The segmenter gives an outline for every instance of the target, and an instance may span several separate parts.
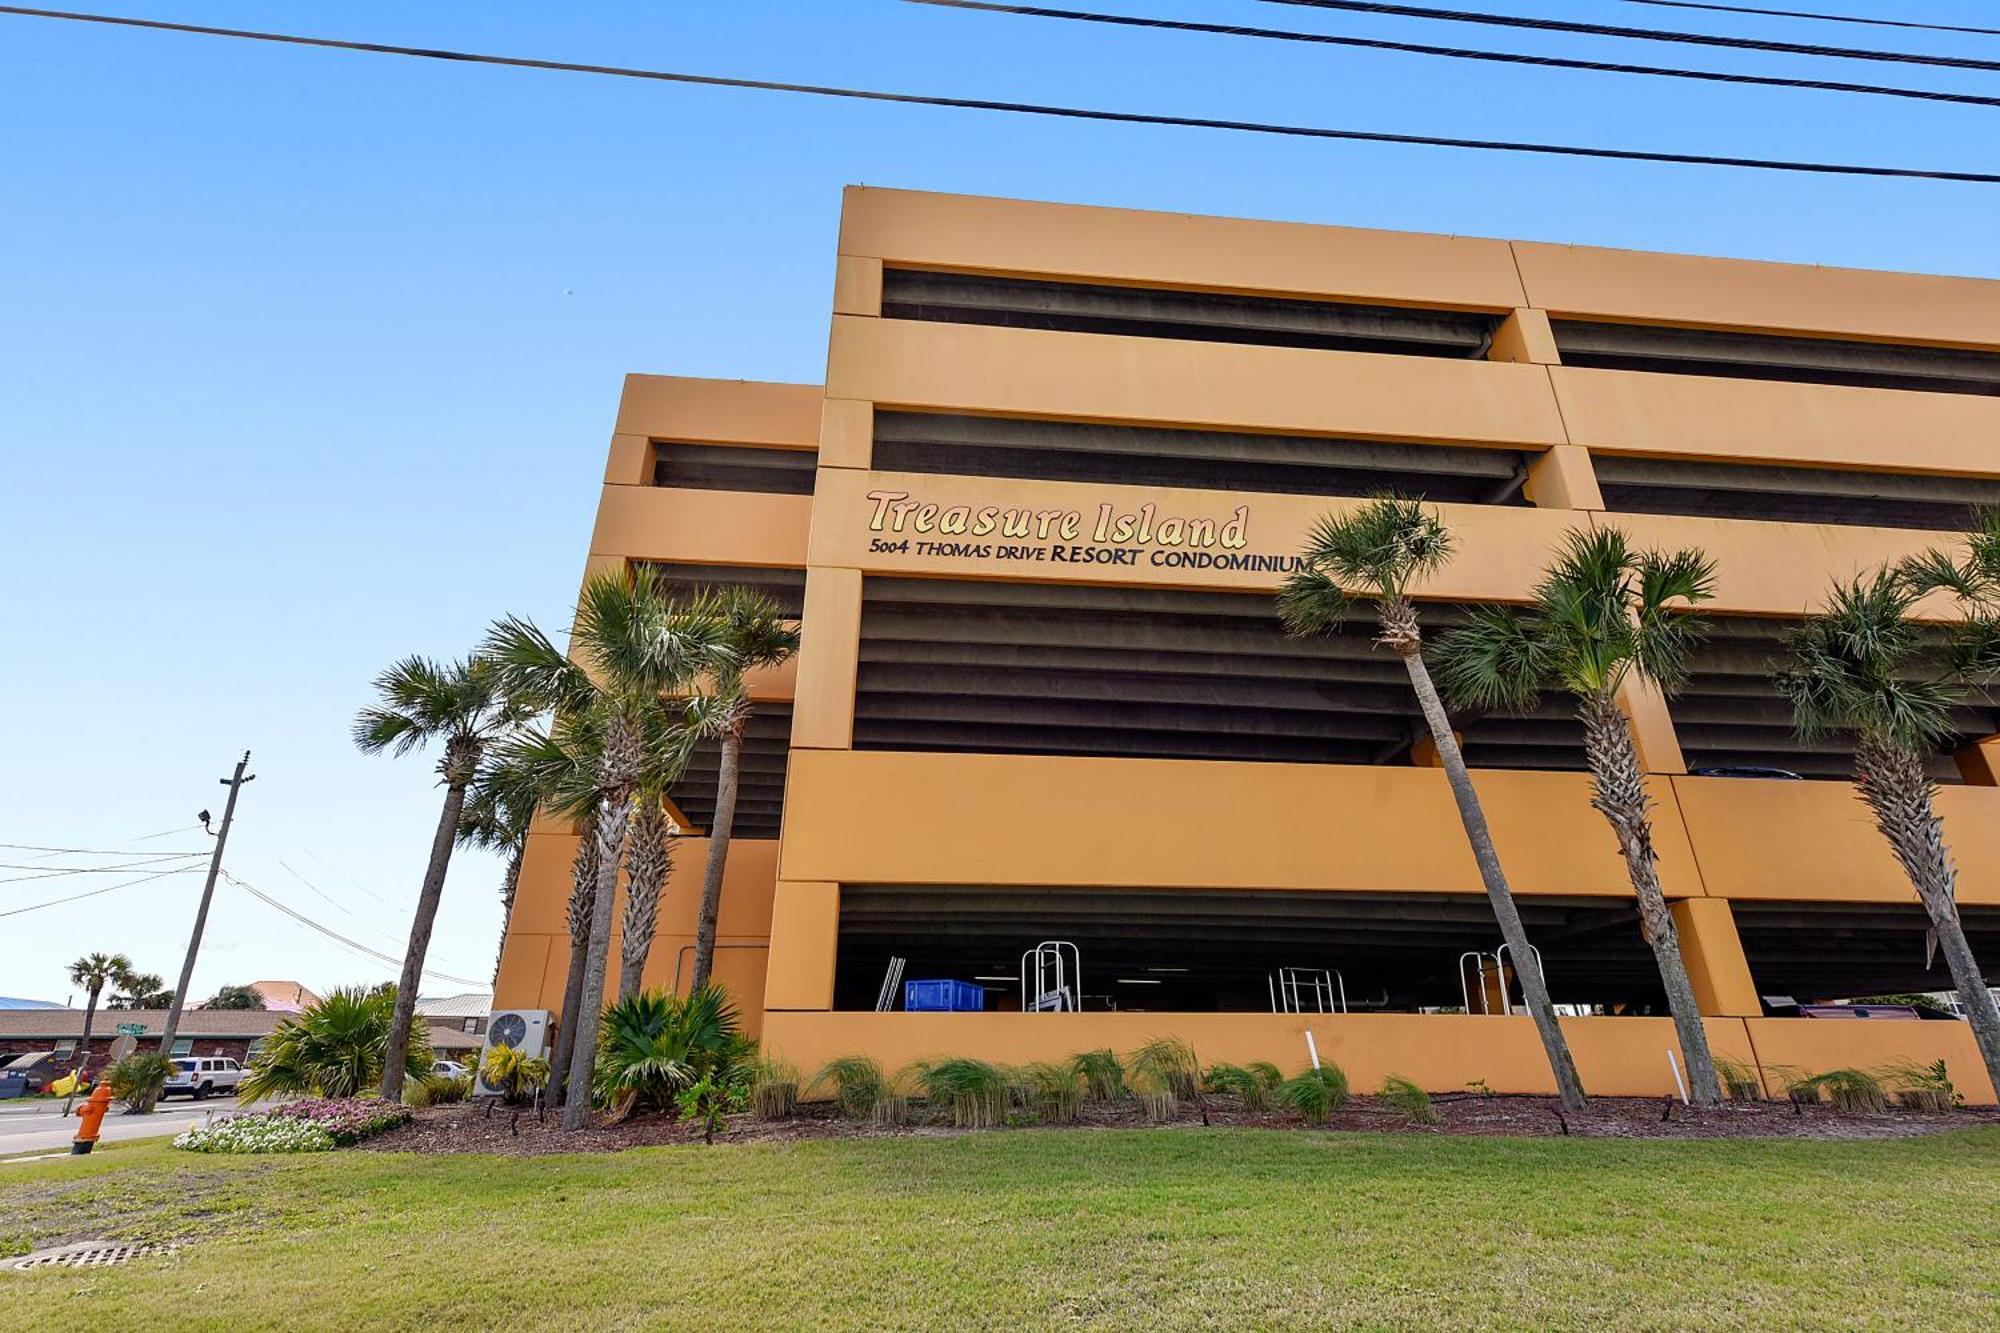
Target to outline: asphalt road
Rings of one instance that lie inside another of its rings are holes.
[[[0,1102],[0,1157],[29,1152],[68,1149],[80,1123],[74,1116],[62,1117],[62,1101]],[[144,1116],[127,1115],[115,1107],[104,1118],[99,1143],[106,1143],[174,1134],[214,1113],[241,1110],[234,1101],[221,1097],[197,1104],[178,1099],[162,1103],[154,1113]]]

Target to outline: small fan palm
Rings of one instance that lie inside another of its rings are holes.
[[[1406,668],[1441,761],[1501,933],[1515,959],[1527,1006],[1537,1027],[1562,1102],[1573,1110],[1585,1105],[1583,1089],[1500,861],[1449,717],[1424,661],[1421,629],[1411,590],[1449,563],[1453,546],[1451,534],[1437,515],[1415,500],[1385,495],[1343,516],[1325,516],[1312,527],[1302,557],[1305,568],[1289,577],[1278,595],[1281,618],[1294,635],[1332,634],[1342,627],[1355,597],[1375,602],[1379,629],[1377,642],[1395,651]]]
[[[415,1017],[403,1021],[400,1042],[392,1041],[399,1007],[393,987],[335,990],[315,1005],[280,1021],[251,1063],[250,1071],[238,1087],[238,1097],[246,1102],[276,1095],[295,1094],[338,1098],[362,1095],[383,1081],[383,1064],[393,1046],[403,1062],[401,1073],[410,1078],[422,1078],[433,1062],[427,1022]]]
[[[1692,1095],[1706,1105],[1722,1099],[1714,1060],[1679,945],[1677,930],[1659,881],[1650,814],[1651,801],[1630,727],[1618,699],[1628,679],[1642,680],[1671,696],[1686,680],[1690,652],[1703,636],[1704,623],[1685,609],[1713,597],[1713,563],[1699,551],[1637,551],[1616,528],[1573,529],[1537,587],[1532,608],[1485,607],[1439,644],[1440,673],[1452,702],[1476,708],[1525,711],[1551,686],[1570,694],[1583,726],[1594,808],[1605,816],[1616,836],[1638,904],[1642,934],[1653,952],[1682,1049]]]
[[[754,710],[745,685],[746,672],[780,666],[795,654],[800,643],[798,629],[769,597],[750,588],[728,587],[697,600],[695,614],[716,619],[721,625],[707,673],[710,688],[687,703],[687,727],[694,736],[718,741],[719,757],[715,811],[711,825],[692,965],[692,986],[706,985],[712,971],[723,883],[737,804],[744,733]]]
[[[659,721],[666,697],[682,695],[724,656],[724,621],[714,605],[676,606],[663,582],[647,566],[592,576],[581,591],[572,630],[572,656],[563,654],[533,623],[511,617],[493,626],[484,647],[515,698],[581,723],[597,738],[594,775],[596,881],[580,990],[576,1005],[564,1014],[564,1025],[572,1031],[568,1068],[557,1073],[572,1090],[587,1085],[595,1063],[597,1030],[582,1017],[602,1009],[619,873],[630,828],[632,804],[649,771],[648,737],[667,734]],[[564,1104],[564,1130],[579,1130],[588,1123],[589,1099],[571,1094]]]
[[[435,741],[443,742],[443,754],[436,767],[447,793],[417,901],[397,991],[397,1020],[390,1037],[391,1047],[382,1067],[381,1097],[393,1101],[400,1099],[404,1078],[404,1038],[414,1012],[424,964],[455,841],[459,835],[466,796],[487,747],[524,717],[505,691],[491,662],[476,656],[459,662],[441,663],[419,657],[405,659],[378,676],[374,684],[380,703],[359,713],[353,728],[354,743],[366,754],[388,752],[399,757]]]
[[[1855,786],[1927,913],[1989,1075],[2000,1085],[2000,1012],[1965,935],[1956,902],[1956,869],[1945,841],[1926,758],[1956,734],[1951,710],[1965,698],[1969,682],[1992,676],[1979,630],[1941,665],[1928,657],[1924,634],[1910,617],[1925,582],[1906,571],[1882,571],[1835,586],[1824,612],[1791,635],[1789,664],[1776,676],[1778,686],[1792,704],[1799,733],[1810,739],[1838,732],[1855,737]]]
[[[115,992],[133,976],[133,966],[129,957],[121,953],[106,954],[101,952],[86,955],[73,962],[67,971],[71,984],[87,989],[87,1002],[82,1036],[72,1062],[72,1070],[80,1069],[86,1064],[96,1013],[101,996],[108,986]]]
[[[598,1100],[611,1105],[619,1116],[639,1107],[671,1109],[678,1091],[710,1075],[723,1083],[748,1052],[739,1035],[739,1017],[720,988],[704,987],[683,999],[658,990],[643,992],[613,1004],[604,1014],[598,1047],[594,1086]]]

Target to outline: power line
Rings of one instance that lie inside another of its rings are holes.
[[[2000,29],[1937,23],[1744,6],[1715,3],[1705,3],[1700,0],[1624,0],[1624,2],[1660,7],[1799,19],[1880,27],[1982,35],[2000,36]]]
[[[221,874],[224,879],[301,924],[324,936],[383,963],[397,967],[402,966],[402,960],[354,940],[308,917],[231,873],[226,871]],[[485,983],[425,968],[424,975],[458,984],[478,986]]]
[[[1916,64],[2000,72],[2000,61],[1770,40],[1469,11],[1439,9],[1366,0],[1261,0],[1261,2],[1344,12],[1365,13],[1516,28],[1834,58]]]
[[[920,5],[1140,28],[1202,33],[1404,53],[1518,65],[1890,97],[1994,107],[2000,107],[2000,97],[1885,85],[1735,73],[1516,53],[1259,27],[999,3],[988,0],[905,0]]]
[[[9,917],[98,896],[153,881],[171,875],[191,873],[198,868],[190,866],[162,871],[123,883],[111,885],[67,897],[44,901],[24,907],[0,911],[0,918]]]
[[[140,858],[117,866],[101,867],[75,867],[51,868],[37,864],[0,863],[0,869],[32,870],[38,872],[0,878],[0,885],[19,883],[82,875],[118,874],[152,867],[170,861],[186,864],[196,861],[200,857],[175,856]]]
[[[1207,129],[1309,139],[1435,147],[1607,160],[1710,166],[1823,175],[2000,184],[2000,174],[1993,173],[1604,148],[1523,141],[1487,140],[1061,106],[1048,104],[916,94],[578,63],[301,36],[81,13],[0,6],[0,14],[44,18],[330,49],[703,86],[777,92],[885,103],[989,111],[1098,122]]]
[[[138,856],[151,854],[109,849],[62,847],[0,842],[0,849],[43,852],[65,854],[80,854],[114,856]],[[206,850],[193,850],[183,853],[163,853],[159,855],[181,855],[206,856]]]

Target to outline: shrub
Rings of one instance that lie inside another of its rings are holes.
[[[1224,1063],[1211,1066],[1204,1076],[1204,1087],[1209,1092],[1234,1094],[1238,1097],[1246,1111],[1263,1111],[1269,1106],[1269,1088],[1256,1072],[1244,1067]]]
[[[511,1106],[520,1106],[532,1103],[536,1094],[549,1083],[552,1073],[548,1059],[526,1056],[520,1049],[508,1046],[494,1046],[488,1050],[480,1073],[488,1086],[499,1090],[504,1103]]]
[[[1284,1075],[1276,1065],[1268,1061],[1256,1061],[1244,1066],[1255,1077],[1268,1095],[1284,1082]]]
[[[1385,1077],[1379,1096],[1384,1103],[1416,1125],[1434,1125],[1442,1122],[1442,1117],[1435,1107],[1428,1093],[1413,1081],[1403,1076],[1391,1073]]]
[[[1742,1063],[1725,1058],[1717,1058],[1714,1062],[1725,1093],[1730,1100],[1741,1102],[1755,1102],[1763,1100],[1762,1085],[1754,1069]]]
[[[1029,1095],[1029,1108],[1042,1120],[1053,1122],[1073,1122],[1079,1118],[1085,1093],[1085,1076],[1071,1063],[1034,1063],[1021,1070],[1023,1083]]]
[[[1147,1041],[1131,1056],[1129,1064],[1134,1084],[1143,1091],[1165,1092],[1178,1100],[1194,1098],[1199,1093],[1200,1071],[1197,1056],[1191,1044],[1181,1038],[1161,1037]]]
[[[949,1108],[953,1125],[963,1128],[988,1128],[1000,1125],[1006,1112],[1009,1084],[1006,1072],[991,1063],[967,1057],[956,1057],[936,1062],[919,1062],[911,1069],[930,1106],[938,1109]]]
[[[333,1138],[322,1126],[306,1121],[261,1112],[216,1119],[187,1129],[170,1141],[173,1148],[188,1151],[211,1153],[294,1153],[331,1151],[336,1145]]]
[[[758,1062],[751,1074],[750,1087],[751,1107],[759,1119],[776,1120],[792,1117],[797,1109],[800,1076],[796,1067],[787,1062],[768,1058]]]
[[[809,1090],[830,1087],[843,1116],[852,1120],[867,1120],[874,1114],[876,1103],[886,1092],[886,1082],[879,1063],[870,1057],[857,1055],[834,1058],[815,1074],[809,1085]]]
[[[1346,1103],[1349,1094],[1348,1081],[1344,1072],[1339,1066],[1328,1062],[1318,1069],[1309,1068],[1290,1078],[1276,1090],[1275,1098],[1278,1103],[1297,1113],[1307,1125],[1323,1125],[1334,1111]]]
[[[1950,1080],[1945,1060],[1940,1059],[1928,1065],[1919,1065],[1911,1062],[1898,1063],[1883,1071],[1883,1078],[1895,1087],[1894,1095],[1899,1104],[1909,1109],[1937,1115],[1951,1111],[1963,1100]]]
[[[251,1062],[251,1071],[238,1086],[238,1097],[246,1102],[284,1093],[327,1097],[350,1097],[379,1086],[394,1016],[395,987],[385,986],[371,990],[337,989],[315,1005],[281,1020]],[[410,1079],[424,1079],[433,1063],[428,1024],[420,1015],[412,1015],[406,1073]]]
[[[404,1102],[411,1107],[420,1108],[462,1102],[472,1095],[473,1077],[469,1074],[453,1077],[433,1075],[406,1083],[403,1095]]]
[[[724,1126],[724,1115],[731,1107],[733,1099],[731,1085],[718,1081],[717,1074],[712,1069],[680,1089],[676,1096],[676,1106],[681,1116],[698,1121],[703,1130],[704,1143],[712,1144],[715,1132]]]
[[[261,1114],[273,1118],[310,1124],[327,1133],[336,1145],[351,1145],[385,1131],[410,1123],[414,1117],[408,1106],[372,1097],[330,1099],[302,1099],[285,1103]],[[233,1119],[240,1121],[251,1117],[240,1116]]]
[[[136,1052],[126,1056],[111,1067],[105,1076],[110,1091],[125,1107],[129,1113],[144,1114],[153,1110],[173,1070],[171,1059],[157,1052]]]
[[[708,1078],[719,1088],[737,1081],[737,1069],[749,1059],[749,1047],[740,1034],[737,1014],[722,988],[711,983],[683,998],[658,990],[641,992],[611,1006],[602,1019],[594,1081],[595,1096],[600,1103],[615,1104],[622,1114],[642,1105],[664,1110],[676,1107],[679,1091]]]
[[[1092,1101],[1109,1101],[1121,1096],[1125,1090],[1125,1071],[1116,1054],[1110,1048],[1079,1053],[1071,1058],[1070,1064],[1084,1079],[1087,1098]]]

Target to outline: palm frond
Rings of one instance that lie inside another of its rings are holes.
[[[1536,622],[1510,607],[1483,606],[1474,610],[1468,623],[1443,635],[1431,655],[1441,685],[1452,705],[1490,711],[1526,712],[1535,708],[1542,684],[1550,672],[1550,651],[1536,631]]]
[[[1948,551],[1933,548],[1903,561],[1897,570],[1898,575],[1914,593],[1920,596],[1940,591],[1948,592],[1962,600],[1975,601],[1982,597],[1990,585],[1990,580],[1969,562],[1963,564]]]
[[[540,627],[527,619],[509,616],[493,623],[481,644],[480,654],[491,662],[507,695],[538,711],[575,712],[587,706],[597,689],[584,668],[561,651]]]
[[[1838,731],[1851,732],[1919,753],[1929,752],[1956,732],[1951,711],[1964,699],[1964,678],[1952,662],[1927,672],[1921,631],[1909,617],[1918,595],[1898,571],[1885,569],[1838,584],[1829,596],[1825,611],[1794,631],[1787,641],[1788,662],[1773,679],[1792,706],[1798,733],[1810,741]]]
[[[1707,635],[1708,622],[1687,609],[1714,597],[1715,561],[1697,549],[1685,549],[1670,553],[1649,550],[1636,557],[1636,603],[1632,611],[1631,664],[1636,673],[1666,694],[1673,694],[1687,679],[1692,652]]]
[[[1309,569],[1290,574],[1282,585],[1278,597],[1279,615],[1289,634],[1297,637],[1337,633],[1344,623],[1352,600],[1333,579],[1319,569]]]
[[[1417,500],[1393,494],[1377,495],[1345,515],[1323,515],[1309,531],[1302,555],[1308,566],[1326,574],[1341,585],[1386,600],[1406,599],[1412,586],[1447,564],[1453,552],[1453,538],[1440,517]]]

